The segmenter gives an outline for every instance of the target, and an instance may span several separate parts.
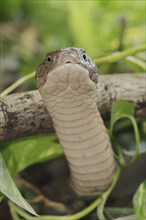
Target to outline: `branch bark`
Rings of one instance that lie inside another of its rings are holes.
[[[0,126],[0,141],[7,141],[14,140],[23,136],[25,136],[43,133],[50,133],[54,132],[53,126],[51,118],[48,114],[44,106],[38,90],[37,90],[13,94],[1,98],[0,113],[0,119],[1,117]],[[128,100],[134,104],[136,113],[136,117],[141,118],[146,115],[146,82],[145,84],[146,74],[115,74],[113,75],[105,75],[99,77],[99,81],[97,91],[97,103],[99,110],[104,118],[107,118],[110,114],[112,103],[117,100]]]

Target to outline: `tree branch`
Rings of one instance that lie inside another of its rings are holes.
[[[0,113],[0,119],[1,117],[0,126],[0,140],[3,141],[14,140],[20,137],[25,136],[43,133],[50,133],[54,132],[52,121],[45,108],[43,104],[38,89],[33,91],[23,92],[9,95],[1,98]],[[136,113],[136,117],[141,118],[146,115],[146,86],[145,82],[146,76],[145,74],[115,74],[113,75],[105,75],[99,77],[99,81],[97,91],[97,103],[99,110],[104,118],[110,115],[111,107],[113,102],[120,99],[127,100],[133,103],[135,107]]]

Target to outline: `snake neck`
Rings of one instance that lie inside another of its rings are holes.
[[[67,64],[59,67],[52,71],[48,74],[46,83],[39,89],[46,107],[49,113],[52,117],[53,122],[56,133],[63,148],[70,168],[73,187],[78,194],[83,195],[88,195],[97,194],[97,191],[101,192],[107,188],[112,182],[114,170],[114,160],[110,142],[107,133],[96,104],[96,85],[89,77],[89,72],[84,68],[77,64]]]

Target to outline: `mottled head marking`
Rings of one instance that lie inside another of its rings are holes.
[[[84,49],[69,47],[71,48],[65,48],[54,51],[48,53],[46,58],[45,59],[39,66],[36,72],[36,79],[38,88],[39,88],[44,85],[47,79],[47,74],[48,76],[49,72],[53,70],[57,67],[65,64],[72,63],[78,64],[85,68],[85,69],[89,71],[89,75],[90,79],[96,83],[98,82],[97,68],[94,62],[88,57]]]

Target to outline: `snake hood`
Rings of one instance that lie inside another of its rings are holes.
[[[36,72],[36,79],[38,88],[42,87],[45,83],[47,79],[47,75],[54,69],[59,66],[66,64],[72,63],[73,64],[77,64],[88,70],[89,74],[89,78],[94,82],[97,83],[98,79],[98,74],[97,76],[98,71],[97,67],[90,57],[88,57],[84,49],[78,48],[70,47],[68,48],[64,48],[53,51],[48,53],[45,59],[39,66]]]

